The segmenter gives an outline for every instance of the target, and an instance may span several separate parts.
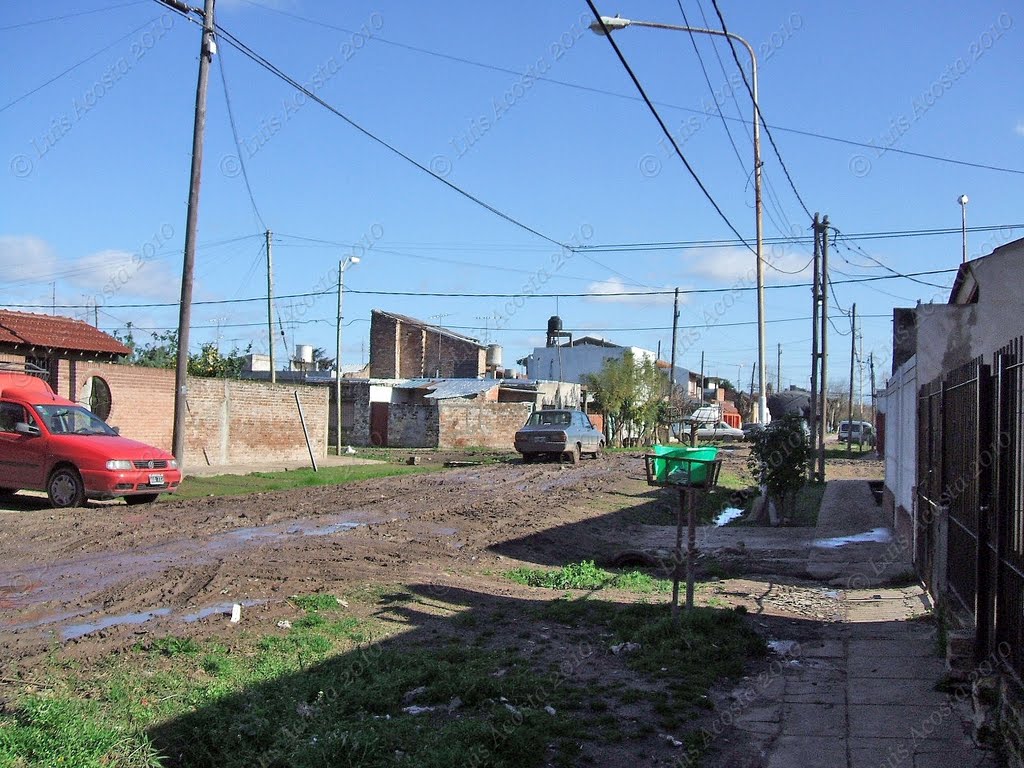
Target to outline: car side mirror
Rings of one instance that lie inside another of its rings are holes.
[[[36,436],[40,434],[39,428],[24,422],[18,422],[15,426],[15,432],[32,436]]]
[[[111,426],[111,428],[114,432],[114,433],[118,435],[120,434],[120,430],[119,426]]]

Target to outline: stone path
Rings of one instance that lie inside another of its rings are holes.
[[[935,690],[945,674],[945,663],[938,653],[938,640],[933,623],[913,619],[929,610],[928,598],[918,586],[895,588],[842,589],[839,621],[814,624],[814,638],[796,645],[780,637],[774,646],[777,653],[767,673],[734,692],[734,725],[750,739],[761,760],[754,764],[771,768],[988,768],[998,765],[994,753],[976,746],[972,737],[970,697]],[[870,578],[877,583],[894,569],[908,570],[910,566],[892,553],[890,540],[852,544],[823,552],[812,546],[807,566],[834,583],[849,584]],[[816,539],[861,533],[885,525],[864,481],[833,481],[826,489]]]

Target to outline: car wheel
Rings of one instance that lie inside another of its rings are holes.
[[[535,454],[529,453],[522,453],[522,460],[524,464],[529,464],[533,463],[535,458]]]
[[[7,497],[12,496],[18,492],[18,489],[0,488],[0,497]]]
[[[604,446],[604,442],[600,442],[596,450],[592,454],[593,459],[599,459],[601,458]]]
[[[155,502],[160,494],[152,493],[150,494],[140,494],[124,497],[126,504],[134,506],[134,505],[149,504]]]
[[[78,472],[73,467],[60,467],[51,474],[47,484],[47,492],[50,503],[55,508],[66,508],[79,507],[84,503],[85,497],[84,485]]]
[[[572,450],[564,454],[571,464],[575,465],[579,463],[581,455],[581,452],[579,444],[573,446]]]

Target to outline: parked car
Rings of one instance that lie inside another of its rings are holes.
[[[540,456],[547,455],[552,457],[565,458],[575,464],[583,453],[587,453],[595,458],[599,457],[605,446],[603,434],[593,426],[586,414],[579,410],[563,409],[547,409],[534,412],[523,427],[516,433],[514,443],[516,451],[522,454],[524,462],[529,463]]]
[[[764,425],[757,422],[742,423],[741,429],[745,439],[749,440],[753,439],[754,435],[761,430],[764,429]]]
[[[154,502],[160,493],[174,492],[180,483],[181,474],[174,456],[161,449],[125,438],[86,408],[56,395],[44,379],[24,374],[0,373],[0,494],[9,495],[23,489],[45,491],[52,506],[58,508],[82,506],[86,498],[105,499],[124,497],[128,505]]]
[[[876,438],[874,428],[870,422],[862,421],[840,421],[838,429],[838,438],[839,442],[862,443],[874,448]]]
[[[697,430],[696,435],[699,440],[743,440],[746,436],[742,429],[733,427],[723,420],[715,424],[705,424],[700,426]]]

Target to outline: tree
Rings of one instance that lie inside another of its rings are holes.
[[[765,487],[768,501],[773,504],[782,517],[786,518],[787,506],[791,511],[795,506],[795,494],[804,486],[806,469],[810,454],[809,442],[800,417],[795,414],[790,414],[774,421],[764,429],[755,431],[748,461],[748,467],[761,486]]]
[[[123,364],[159,368],[175,368],[178,346],[178,335],[176,330],[166,331],[159,334],[155,332],[151,333],[152,340],[147,346],[135,341],[132,323],[128,322],[123,336],[116,331],[112,334],[131,350],[131,354],[119,362]]]
[[[319,371],[326,371],[333,370],[335,363],[335,359],[328,357],[324,348],[316,347],[313,351],[313,362],[314,370]]]
[[[211,378],[239,378],[245,363],[245,355],[251,351],[251,343],[243,353],[234,347],[228,355],[223,355],[212,341],[202,345],[199,353],[189,355],[188,366],[188,374],[193,376]]]
[[[649,440],[659,422],[659,416],[663,411],[663,400],[666,384],[665,376],[652,359],[636,360],[631,352],[626,351],[621,358],[608,358],[599,373],[586,375],[584,382],[593,394],[607,423],[615,425],[611,437],[614,443],[621,445],[624,428],[636,429],[639,441]]]

